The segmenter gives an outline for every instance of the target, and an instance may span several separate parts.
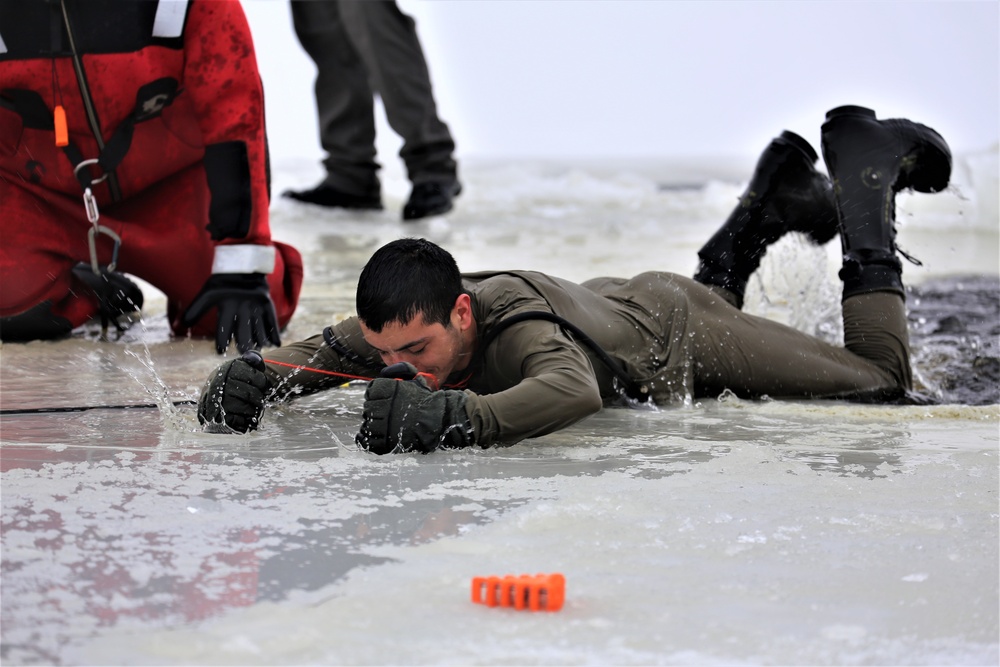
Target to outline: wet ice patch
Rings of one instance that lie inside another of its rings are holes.
[[[426,542],[394,541],[363,544],[364,553],[383,560],[355,568],[305,601],[258,605],[175,631],[152,630],[139,637],[116,633],[73,650],[73,657],[100,661],[124,654],[180,664],[211,662],[327,663],[480,661],[519,662],[527,655],[553,663],[619,662],[659,663],[667,656],[693,655],[706,664],[738,662],[755,650],[779,662],[910,662],[924,654],[989,657],[997,652],[990,623],[975,622],[971,614],[996,614],[988,596],[974,603],[955,586],[980,585],[989,571],[956,563],[949,526],[928,524],[915,502],[933,488],[948,487],[964,474],[952,465],[937,466],[920,480],[906,478],[886,488],[887,481],[810,471],[807,463],[783,462],[801,474],[774,475],[778,452],[744,444],[695,467],[686,475],[650,480],[616,469],[593,475],[456,479],[393,495],[406,503],[455,494],[464,500],[450,509],[475,512],[507,496],[524,499],[461,532]],[[540,616],[471,606],[467,595],[472,576],[551,572],[567,575],[567,603],[560,613]],[[407,618],[376,646],[368,638],[388,618]],[[897,551],[916,544],[907,557],[926,568],[901,570]],[[987,493],[962,510],[972,521],[978,507],[994,503]],[[923,599],[950,613],[929,619]],[[917,598],[911,576],[927,573]],[[920,629],[921,642],[905,640],[912,628]],[[495,462],[502,468],[513,460],[505,455]]]

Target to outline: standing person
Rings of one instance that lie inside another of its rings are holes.
[[[598,411],[604,403],[626,399],[664,404],[731,391],[742,397],[898,399],[912,388],[905,297],[895,242],[895,194],[903,188],[935,193],[948,186],[952,156],[943,138],[931,128],[903,119],[879,120],[870,109],[848,105],[829,111],[822,130],[822,148],[830,179],[812,167],[818,155],[803,138],[786,130],[763,151],[744,197],[720,229],[699,252],[701,262],[694,280],[668,272],[647,272],[631,278],[598,278],[580,285],[532,271],[497,271],[462,275],[447,251],[423,239],[398,239],[377,250],[361,273],[357,293],[357,314],[300,343],[223,364],[209,379],[199,405],[199,419],[242,431],[258,427],[265,401],[317,391],[343,382],[343,375],[373,377],[366,392],[358,445],[377,454],[495,445],[551,433]],[[842,249],[844,347],[835,346],[780,323],[742,312],[742,292],[768,246],[789,231],[803,232],[819,243],[840,234]]]
[[[393,0],[292,0],[291,9],[296,36],[318,68],[315,89],[321,144],[327,155],[324,164],[327,176],[314,189],[282,193],[291,199],[327,207],[364,210],[383,209],[375,143],[374,95],[381,96],[389,125],[404,140],[400,153],[413,188],[402,213],[403,220],[414,220],[449,212],[461,190],[454,153],[455,145],[447,125],[438,118],[428,69],[412,18],[401,12]]]
[[[122,319],[142,307],[142,292],[126,273],[142,278],[166,294],[171,330],[176,335],[214,336],[221,354],[233,337],[241,351],[280,343],[279,329],[286,325],[296,308],[304,269],[297,249],[271,240],[263,94],[250,31],[237,1],[163,0],[159,2],[54,0],[51,2],[0,2],[0,233],[0,336],[5,342],[57,338],[98,315],[122,328]]]

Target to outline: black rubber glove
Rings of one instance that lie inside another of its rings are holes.
[[[397,363],[382,373],[390,376],[373,379],[366,391],[362,426],[355,439],[362,449],[380,455],[395,452],[416,452],[429,453],[439,448],[450,449],[469,447],[472,443],[472,428],[465,411],[466,397],[464,391],[448,390],[432,391],[414,367],[408,364],[409,372],[401,375],[414,379],[401,380]]]
[[[99,314],[103,323],[113,322],[119,331],[125,331],[124,323],[136,318],[143,305],[143,295],[140,288],[123,274],[115,271],[109,271],[105,265],[99,267],[100,274],[95,274],[90,264],[80,262],[73,267],[72,272],[78,279],[92,289],[98,300]]]
[[[260,273],[238,274],[219,273],[210,277],[184,314],[183,323],[184,327],[191,327],[213,307],[218,307],[218,320],[216,338],[216,346],[219,354],[223,354],[228,346],[230,338],[234,338],[240,353],[266,345],[281,346],[276,314],[265,275]]]
[[[199,400],[198,409],[198,419],[201,424],[207,424],[210,428],[224,425],[237,432],[244,433],[257,429],[264,410],[264,400],[270,388],[270,383],[264,372],[265,365],[260,354],[255,351],[247,351],[241,358],[228,361],[215,370],[208,380]]]

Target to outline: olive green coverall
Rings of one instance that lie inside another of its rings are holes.
[[[553,313],[575,325],[622,366],[642,394],[660,406],[718,394],[727,389],[743,397],[820,398],[899,395],[911,387],[907,326],[903,297],[893,292],[874,292],[848,297],[843,303],[845,347],[834,346],[775,321],[744,313],[731,304],[731,294],[670,272],[646,272],[630,279],[600,278],[578,284],[529,270],[464,274],[464,285],[471,297],[479,342],[470,366],[444,383],[444,387],[466,390],[466,409],[477,445],[507,444],[559,430],[621,399],[621,382],[593,350],[558,323],[533,317],[504,328],[502,321],[523,312]],[[298,369],[268,364],[273,397],[310,393],[344,383],[343,379],[306,370],[310,368],[375,378],[384,366],[377,352],[364,342],[357,318],[351,316],[320,335],[268,352],[265,360],[307,367]]]

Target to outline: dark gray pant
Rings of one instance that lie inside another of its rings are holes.
[[[344,192],[362,196],[380,194],[375,143],[374,95],[378,94],[382,99],[389,125],[404,141],[400,152],[411,183],[455,181],[457,168],[452,156],[455,146],[447,125],[438,118],[428,70],[412,19],[400,11],[394,1],[356,0],[291,1],[294,28],[300,43],[316,64],[318,71],[315,87],[321,143],[328,156],[324,161],[329,185]]]

